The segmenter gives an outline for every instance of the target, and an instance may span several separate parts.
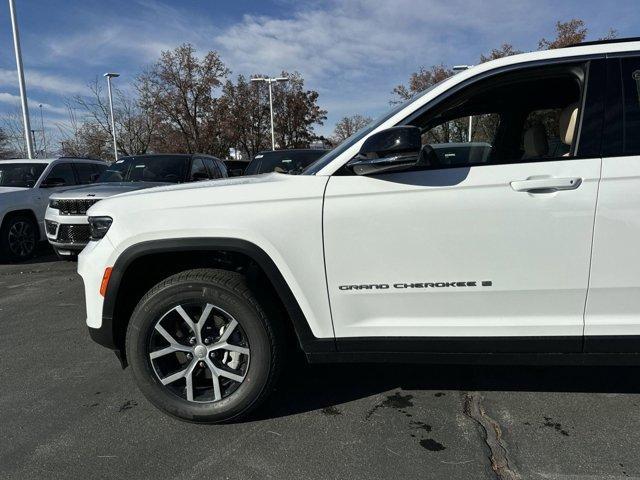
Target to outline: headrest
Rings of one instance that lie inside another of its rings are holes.
[[[561,112],[559,120],[559,132],[561,141],[565,144],[571,146],[573,142],[575,134],[578,114],[578,103],[573,103],[568,106]]]
[[[547,135],[544,126],[540,124],[536,124],[525,131],[524,138],[524,153],[523,158],[533,158],[542,157],[548,154],[549,147],[548,144]]]

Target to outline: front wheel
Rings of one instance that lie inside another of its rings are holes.
[[[136,381],[143,394],[157,407],[169,414],[189,421],[215,423],[241,419],[258,406],[271,391],[280,368],[280,359],[282,347],[281,335],[276,332],[276,324],[268,318],[247,286],[244,277],[238,273],[211,269],[201,269],[182,272],[166,279],[151,289],[141,300],[134,311],[127,331],[126,352]]]
[[[11,261],[16,262],[27,260],[34,256],[38,239],[38,227],[34,220],[29,216],[25,215],[15,215],[5,221],[0,231],[0,250],[4,257]]]

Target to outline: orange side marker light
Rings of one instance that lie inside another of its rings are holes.
[[[100,295],[104,297],[106,292],[109,281],[112,271],[112,267],[107,267],[104,272],[99,291]]]

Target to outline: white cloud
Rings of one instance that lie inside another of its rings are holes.
[[[37,101],[30,98],[28,100],[28,104],[31,116],[33,116],[35,111],[42,105],[43,111],[50,115],[52,114],[62,116],[68,113],[67,108],[54,106],[47,103]],[[0,92],[0,103],[1,103],[15,107],[20,105],[20,96],[5,92]]]
[[[31,69],[25,71],[26,85],[29,90],[32,89],[49,92],[59,95],[66,95],[85,94],[87,89],[86,86],[80,82],[56,75],[47,74],[39,71]],[[16,70],[4,69],[0,68],[0,87],[18,87],[18,78]]]

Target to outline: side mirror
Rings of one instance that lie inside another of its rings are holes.
[[[357,175],[366,175],[405,170],[417,164],[422,145],[420,128],[413,126],[397,126],[379,132],[366,139],[356,157],[346,165]]]
[[[61,187],[66,185],[66,181],[62,178],[56,177],[50,177],[45,180],[40,184],[41,188],[50,188]]]

